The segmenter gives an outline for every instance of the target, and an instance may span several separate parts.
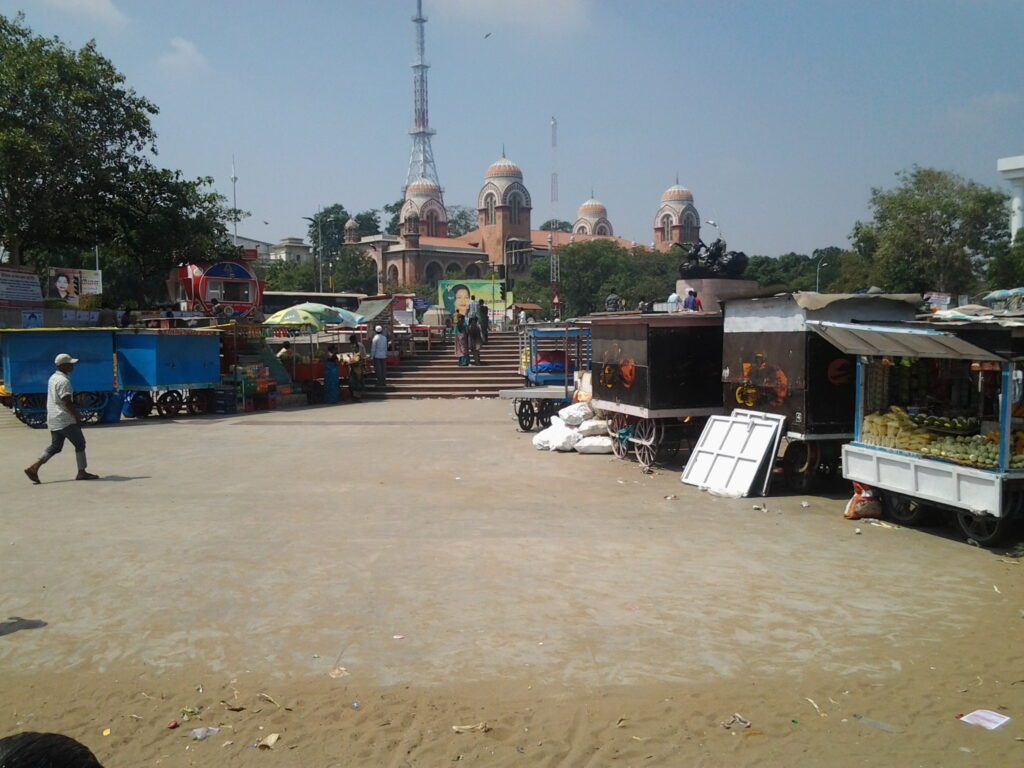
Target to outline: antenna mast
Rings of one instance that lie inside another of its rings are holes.
[[[416,60],[412,67],[414,74],[414,126],[410,133],[413,139],[409,167],[407,175],[406,186],[418,178],[425,178],[440,186],[432,150],[431,139],[435,132],[429,127],[427,73],[429,66],[425,61],[425,45],[424,26],[427,20],[422,11],[422,0],[417,0],[416,14],[412,19],[416,27]]]

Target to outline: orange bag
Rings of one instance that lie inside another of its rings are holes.
[[[854,495],[848,503],[844,515],[845,519],[854,520],[876,518],[882,517],[882,509],[881,504],[874,490],[854,481]]]

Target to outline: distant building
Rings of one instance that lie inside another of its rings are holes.
[[[302,237],[289,237],[283,239],[278,243],[270,248],[270,263],[280,262],[292,264],[304,264],[311,263],[314,259],[311,245],[306,245]]]
[[[264,263],[270,260],[271,254],[272,243],[251,238],[246,237],[239,235],[237,238],[237,245],[241,248],[248,252],[246,256],[248,260],[253,260],[251,252],[255,251],[255,260]]]

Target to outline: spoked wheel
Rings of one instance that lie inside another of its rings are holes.
[[[209,412],[211,408],[211,401],[210,390],[203,389],[191,390],[185,402],[186,407],[189,413],[193,415],[201,415]]]
[[[957,514],[957,521],[961,530],[966,537],[985,547],[992,547],[999,543],[1007,533],[1010,523],[1007,517],[997,517],[985,514],[976,514],[960,510]]]
[[[629,434],[620,434],[624,430],[629,429],[628,418],[625,414],[614,414],[609,422],[609,428],[614,455],[621,459],[626,459],[628,455],[630,443],[628,441]]]
[[[654,464],[663,435],[663,429],[654,419],[640,419],[636,425],[632,443],[638,462],[645,471],[650,469]]]
[[[140,419],[148,417],[152,412],[154,407],[154,403],[150,393],[143,391],[137,391],[130,394],[126,402],[125,415]]]
[[[158,413],[161,418],[171,418],[177,415],[183,408],[185,404],[183,395],[179,390],[170,390],[161,394],[156,401],[156,406]]]
[[[14,412],[17,418],[29,427],[36,428],[43,428],[46,424],[46,395],[42,394],[16,396],[14,400]]]
[[[108,395],[104,393],[88,392],[75,393],[74,397],[76,406],[79,410],[83,422],[88,423],[94,422],[98,420],[107,401]]]
[[[532,401],[523,399],[516,399],[514,402],[514,409],[520,429],[524,432],[528,432],[532,430],[536,419],[536,412]]]
[[[817,452],[808,443],[795,441],[788,444],[783,459],[784,476],[788,489],[794,493],[806,493],[812,489],[815,484],[817,476]]]
[[[912,527],[923,525],[928,521],[932,514],[932,509],[918,500],[899,494],[887,492],[882,494],[882,504],[883,510],[889,519],[901,525]]]
[[[544,401],[531,401],[532,406],[535,410],[536,414],[536,420],[539,426],[545,429],[550,426],[552,417],[555,411],[554,402],[546,400]]]

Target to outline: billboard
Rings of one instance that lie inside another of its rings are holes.
[[[42,302],[42,294],[39,277],[34,271],[7,267],[0,267],[0,307],[40,306]]]
[[[97,296],[102,294],[102,271],[58,268],[50,268],[47,286],[47,298],[62,300],[71,306],[77,306],[81,296]]]
[[[504,280],[476,279],[464,279],[460,280],[442,280],[438,282],[438,304],[453,314],[457,310],[465,317],[471,299],[474,295],[477,300],[484,300],[489,310],[491,319],[504,313],[514,302],[511,292],[506,293],[503,299]]]

